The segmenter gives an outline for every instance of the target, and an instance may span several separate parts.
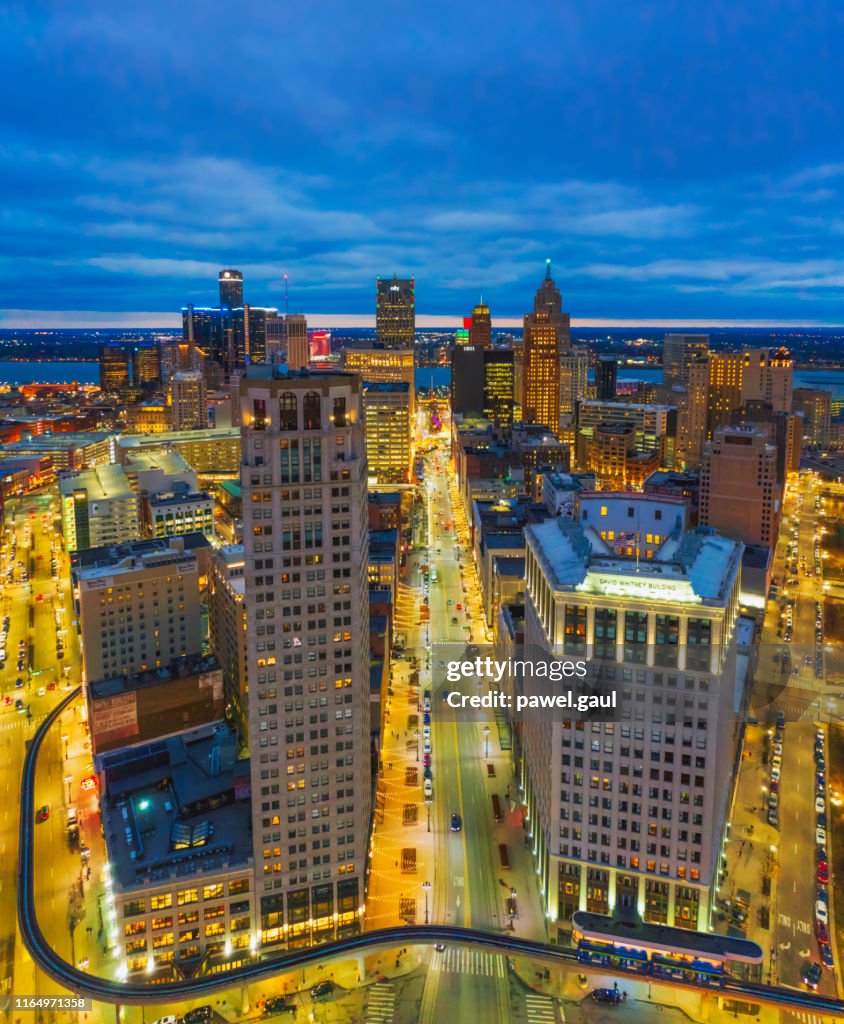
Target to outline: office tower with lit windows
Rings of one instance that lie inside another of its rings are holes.
[[[832,396],[831,392],[818,389],[804,388],[794,388],[792,395],[792,409],[794,413],[800,413],[803,417],[803,439],[806,444],[824,448],[829,442],[831,418],[831,406]]]
[[[601,401],[614,401],[616,396],[618,362],[616,358],[611,356],[599,356],[595,366],[596,400]]]
[[[743,352],[744,359],[742,374],[742,405],[753,400],[768,403],[774,412],[790,412],[792,407],[793,375],[793,361],[788,351],[784,347],[775,350],[759,349],[748,349]]]
[[[709,355],[707,397],[708,402],[707,433],[710,438],[715,430],[729,423],[731,412],[742,405],[742,385],[744,361],[744,354],[740,352],[734,353],[725,353],[713,352]]]
[[[359,378],[346,373],[288,372],[277,368],[251,366],[240,381],[245,602],[255,865],[259,952],[284,946],[292,948],[360,932],[363,918],[365,869],[371,820],[369,676],[367,469]]]
[[[569,353],[560,355],[560,418],[570,424],[576,412],[577,403],[587,398],[588,388],[588,356],[584,354]]]
[[[691,334],[669,333],[665,335],[663,347],[663,384],[669,387],[680,385],[685,387],[689,385],[688,365],[707,359],[709,352],[709,336],[705,334]]]
[[[469,330],[469,344],[482,348],[490,348],[492,344],[492,325],[489,307],[482,302],[475,306],[472,312]]]
[[[700,479],[699,522],[747,544],[773,547],[778,536],[782,485],[778,477],[776,444],[771,443],[768,430],[753,424],[719,428],[711,440],[704,445]]]
[[[243,276],[241,271],[232,269],[224,269],[219,272],[219,296],[220,308],[232,310],[243,306]]]
[[[523,422],[540,424],[555,432],[559,429],[560,411],[560,355],[570,349],[568,333],[569,314],[563,313],[561,296],[551,276],[550,262],[548,260],[545,277],[535,296],[534,312],[525,316],[522,361],[522,374],[521,417]]]
[[[222,670],[227,704],[247,750],[249,746],[247,648],[246,642],[247,630],[244,570],[245,566],[243,545],[231,544],[212,551],[208,581],[208,616],[210,645]]]
[[[172,380],[172,404],[171,408],[173,431],[181,431],[208,428],[207,393],[205,379],[199,370],[184,370],[175,373]]]
[[[607,915],[619,906],[651,923],[708,931],[711,925],[740,733],[736,718],[736,651],[742,545],[705,528],[687,529],[685,500],[668,496],[597,492],[577,496],[575,521],[553,519],[525,528],[525,643],[528,650],[539,648],[556,658],[589,659],[599,693],[617,693],[617,710],[576,720],[544,713],[526,717],[523,727],[525,802],[538,881],[552,939],[564,939],[571,931],[571,915],[580,910]],[[545,680],[524,676],[525,695],[541,691]]]
[[[134,386],[142,390],[153,390],[161,385],[161,363],[159,346],[155,343],[138,343],[132,347],[132,374]]]
[[[661,465],[673,468],[677,428],[677,410],[671,406],[656,404],[652,405],[622,402],[604,402],[589,400],[580,403],[578,407],[577,432],[577,464],[583,471],[589,468],[589,446],[598,427],[603,424],[629,423],[634,429],[634,449],[641,451],[658,453]]]
[[[304,314],[286,314],[285,320],[286,328],[286,353],[287,365],[291,370],[295,370],[307,368],[309,361],[308,338],[307,320]]]
[[[402,349],[413,349],[415,342],[415,279],[399,279],[395,275],[392,279],[380,278],[376,279],[376,341],[387,348]]]
[[[514,355],[512,350],[485,348],[469,346],[455,346],[452,351],[451,402],[453,414],[484,417],[497,426],[508,427],[513,424],[514,400]]]
[[[412,444],[411,389],[406,382],[377,383],[365,381],[363,400],[367,457],[370,479],[379,483],[408,483],[412,462]]]
[[[126,391],[130,384],[130,355],[128,349],[121,344],[107,343],[101,346],[99,354],[99,369],[100,387],[104,393],[118,395]]]
[[[228,323],[225,312],[217,308],[199,307],[190,304],[182,309],[183,344],[202,351],[207,357],[215,362],[225,371],[229,370],[232,357],[228,347],[229,340]],[[167,358],[162,346],[162,378],[166,384],[175,370],[179,368],[177,358],[172,360]]]

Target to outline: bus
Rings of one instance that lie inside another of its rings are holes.
[[[502,870],[509,870],[511,866],[510,862],[508,846],[502,843],[498,847],[500,863]]]
[[[495,822],[501,822],[503,819],[503,815],[500,800],[498,794],[492,794],[491,798],[493,813],[493,815]]]

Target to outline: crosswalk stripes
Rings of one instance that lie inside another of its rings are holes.
[[[393,1017],[396,996],[393,985],[389,983],[381,983],[369,988],[368,1003],[365,1020],[367,1024],[391,1024]]]
[[[556,1021],[554,1001],[550,997],[534,993],[527,993],[525,997],[528,1024],[551,1024]]]
[[[788,1015],[794,1021],[799,1021],[803,1024],[825,1024],[826,1021],[832,1019],[819,1014],[806,1012],[790,1011]]]
[[[468,949],[460,947],[447,947],[439,961],[439,967],[441,971],[445,972],[504,977],[506,973],[502,957],[475,949]]]

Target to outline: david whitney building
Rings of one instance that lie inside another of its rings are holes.
[[[573,913],[579,910],[610,915],[617,906],[638,912],[645,921],[700,930],[709,929],[740,735],[737,711],[742,696],[735,676],[742,545],[703,527],[687,530],[684,504],[678,499],[629,493],[593,493],[580,496],[575,521],[555,519],[526,528],[525,644],[543,648],[557,658],[590,658],[603,692],[617,691],[618,709],[601,720],[532,719],[524,721],[524,799],[534,855],[552,938],[566,940]],[[521,684],[527,694],[541,682],[527,679]]]

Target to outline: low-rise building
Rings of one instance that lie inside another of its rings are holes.
[[[65,545],[69,552],[137,539],[140,535],[139,504],[137,495],[132,491],[120,466],[108,464],[95,466],[85,470],[61,474],[59,488]]]
[[[218,722],[139,746],[102,755],[97,764],[101,785],[100,800],[111,887],[109,899],[115,913],[113,940],[120,952],[119,976],[163,981],[246,962],[255,948],[256,918],[252,853],[249,760],[238,760],[237,736],[226,725]]]

